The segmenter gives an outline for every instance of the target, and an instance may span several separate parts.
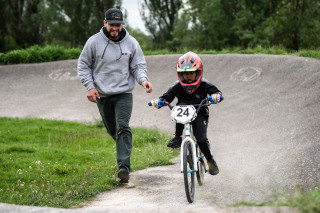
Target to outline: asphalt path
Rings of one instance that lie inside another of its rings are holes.
[[[208,211],[217,212],[292,212],[287,208],[251,208],[243,207],[231,208],[227,205],[243,201],[263,202],[269,200],[274,193],[293,192],[299,187],[306,189],[313,189],[317,187],[320,176],[320,124],[319,120],[320,106],[320,60],[291,56],[223,54],[224,55],[200,55],[204,65],[204,77],[217,86],[223,93],[225,99],[221,104],[211,106],[208,133],[214,156],[220,169],[220,174],[216,176],[206,174],[204,186],[196,186],[195,203],[189,204],[186,200],[184,192],[183,178],[180,172],[180,158],[173,159],[176,165],[150,168],[145,170],[132,172],[130,185],[99,195],[94,201],[84,204],[83,208],[69,210],[44,207],[30,207],[0,204],[0,212],[121,212],[125,211],[192,212]],[[100,119],[96,105],[87,101],[85,89],[77,77],[75,60],[48,63],[0,66],[0,116],[17,117],[34,117],[92,123]],[[153,83],[154,91],[148,95],[140,85],[134,91],[134,107],[131,120],[131,127],[141,126],[158,129],[173,134],[174,124],[170,117],[170,112],[167,108],[157,109],[147,106],[147,102],[162,95],[177,79],[175,70],[176,62],[180,55],[168,55],[164,56],[146,56],[149,80]]]

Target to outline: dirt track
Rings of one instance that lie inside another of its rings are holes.
[[[108,210],[124,210],[161,209],[169,212],[175,210],[183,211],[209,208],[214,211],[224,212],[226,205],[241,201],[252,201],[261,202],[267,200],[274,191],[282,192],[287,188],[292,191],[298,185],[311,189],[317,186],[317,182],[320,178],[320,124],[319,120],[320,104],[320,61],[314,59],[288,56],[228,54],[224,55],[200,55],[204,64],[204,77],[217,86],[223,93],[225,99],[221,104],[212,106],[210,110],[209,139],[213,149],[214,156],[220,168],[220,174],[216,176],[205,175],[205,183],[203,187],[196,186],[195,204],[188,204],[185,198],[182,179],[179,169],[179,159],[175,159],[176,165],[164,167],[157,167],[132,173],[130,185],[99,196],[95,202],[89,203],[85,210],[89,211]],[[72,120],[82,122],[93,122],[100,119],[95,105],[86,100],[86,92],[76,75],[76,60],[66,61],[39,64],[4,66],[0,66],[0,88],[2,100],[0,104],[0,116],[21,117],[38,117],[52,119]],[[146,106],[148,101],[159,96],[176,80],[175,65],[179,55],[168,56],[147,56],[149,78],[154,87],[154,93],[148,94],[138,85],[134,92],[134,109],[131,122],[132,126],[156,127],[172,134],[174,125],[170,118],[170,112],[166,109],[157,110]],[[263,212],[272,212],[271,209]]]

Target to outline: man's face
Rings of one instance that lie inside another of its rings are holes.
[[[120,37],[120,33],[122,29],[122,24],[110,24],[105,21],[107,20],[104,20],[104,26],[105,26],[107,31],[108,31],[110,35],[110,39],[113,40],[118,40]]]
[[[196,71],[191,71],[187,72],[183,72],[183,78],[185,79],[186,83],[190,83],[188,84],[195,82],[196,78]]]

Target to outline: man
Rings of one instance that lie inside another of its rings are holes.
[[[87,96],[88,100],[97,104],[103,122],[108,132],[116,142],[118,170],[118,176],[121,183],[128,183],[130,170],[130,159],[132,147],[132,134],[129,125],[129,121],[131,116],[133,103],[132,98],[132,91],[135,86],[135,80],[146,89],[148,93],[152,92],[152,86],[147,77],[146,70],[146,62],[142,51],[139,44],[123,27],[124,22],[121,10],[112,8],[106,11],[105,16],[104,25],[99,32],[88,39],[82,51],[78,61],[78,75],[81,81],[88,91]]]

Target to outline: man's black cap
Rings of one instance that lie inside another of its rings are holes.
[[[105,20],[110,24],[125,24],[123,20],[123,16],[122,11],[116,8],[111,8],[107,10],[105,14]]]

